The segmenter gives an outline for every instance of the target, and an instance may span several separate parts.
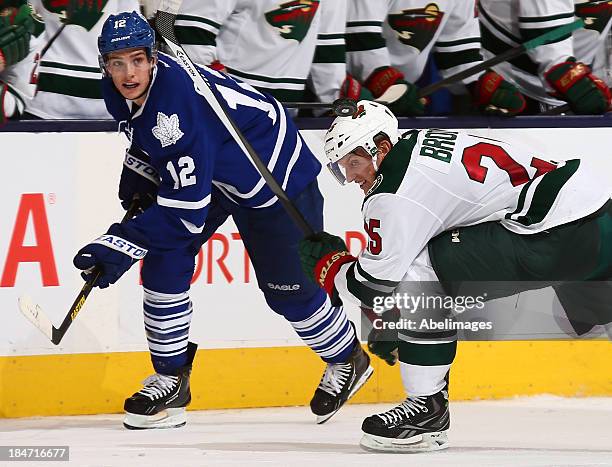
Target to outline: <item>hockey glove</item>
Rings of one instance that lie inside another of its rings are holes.
[[[383,313],[378,317],[374,319],[372,328],[368,335],[367,343],[369,351],[383,360],[389,365],[393,366],[396,362],[398,358],[397,350],[399,346],[396,328],[391,329],[387,324],[399,321],[400,315],[398,308],[394,308]]]
[[[145,257],[147,250],[134,241],[126,239],[125,230],[120,224],[114,223],[106,233],[79,250],[73,260],[74,266],[83,271],[81,275],[85,281],[91,279],[95,266],[101,267],[102,272],[95,285],[96,287],[105,288],[114,283],[137,261]],[[142,238],[138,242],[143,244]]]
[[[159,176],[154,167],[150,165],[150,157],[133,147],[126,152],[119,187],[119,197],[122,206],[126,211],[136,195],[139,200],[139,208],[143,211],[149,207],[156,200],[158,189],[160,182]]]
[[[418,116],[424,113],[427,102],[427,98],[419,98],[417,95],[418,88],[413,84],[406,82],[402,73],[395,68],[386,66],[378,68],[370,75],[366,81],[365,85],[372,93],[376,101],[387,105],[396,116]]]
[[[107,3],[97,0],[68,0],[68,5],[66,11],[66,15],[62,22],[68,24],[78,25],[84,28],[88,31],[91,31],[103,15],[103,10],[106,4]]]
[[[556,96],[568,102],[572,110],[577,114],[599,114],[607,112],[610,106],[612,96],[608,87],[601,79],[591,73],[591,69],[583,63],[577,62],[575,58],[570,57],[567,61],[556,65],[549,69],[545,74],[545,78],[552,88],[556,90]]]
[[[30,38],[34,28],[34,23],[29,6],[27,4],[17,8],[5,8],[0,14],[0,72],[7,67],[15,64],[22,60],[28,55],[29,51]]]
[[[349,74],[347,74],[345,79],[340,89],[339,98],[348,98],[353,100],[357,102],[361,100],[372,100],[375,98],[372,94],[367,88],[363,87],[359,81]]]
[[[323,231],[301,240],[299,246],[299,254],[303,271],[310,278],[326,291],[330,297],[334,295],[334,279],[340,268],[345,263],[357,260],[348,251],[345,242],[339,237]]]
[[[522,112],[526,106],[526,102],[524,97],[514,85],[505,80],[498,74],[491,70],[482,74],[478,80],[470,86],[472,93],[474,104],[482,113],[490,115],[509,116],[513,116]]]

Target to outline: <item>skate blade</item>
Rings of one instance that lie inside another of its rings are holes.
[[[328,414],[324,415],[317,415],[316,424],[323,424],[339,411],[345,403],[353,397],[356,393],[369,379],[373,373],[373,367],[369,366],[368,368],[361,377],[351,391],[346,401],[339,406],[336,410]]]
[[[124,427],[131,430],[150,429],[157,429],[176,428],[184,426],[186,423],[186,412],[185,408],[170,408],[153,415],[143,415],[126,412],[126,413],[123,423]]]
[[[417,435],[410,438],[404,439],[386,438],[365,433],[360,441],[360,447],[368,451],[383,452],[406,453],[414,453],[436,451],[448,448],[449,444],[446,431]]]

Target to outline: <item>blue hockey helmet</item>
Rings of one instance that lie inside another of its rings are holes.
[[[145,48],[149,57],[154,57],[156,53],[155,44],[155,34],[153,29],[146,20],[136,11],[130,12],[123,12],[116,15],[110,15],[104,23],[100,36],[98,38],[98,46],[102,67],[104,57],[111,52],[133,48]]]

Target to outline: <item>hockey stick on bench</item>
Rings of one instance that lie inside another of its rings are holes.
[[[584,22],[581,18],[572,23],[560,26],[531,40],[525,42],[496,56],[455,74],[446,78],[431,84],[422,88],[418,91],[418,97],[425,97],[442,88],[448,86],[466,78],[486,70],[500,63],[504,62],[538,47],[552,42],[584,26]]]
[[[560,26],[555,29],[506,51],[498,55],[453,75],[419,89],[418,92],[418,97],[425,97],[437,91],[442,88],[449,86],[468,77],[486,70],[500,63],[504,62],[542,45],[552,42],[577,29],[581,28],[584,24],[583,20],[579,19],[572,23]],[[284,107],[302,109],[331,108],[337,116],[347,116],[352,114],[356,109],[356,104],[354,104],[352,113],[349,111],[348,103],[339,101],[352,101],[349,99],[338,99],[332,103],[306,102],[295,102],[283,103]],[[347,110],[338,111],[343,105]]]
[[[50,339],[53,344],[58,345],[76,317],[82,308],[87,298],[92,290],[102,271],[100,268],[96,267],[92,278],[86,281],[70,308],[61,325],[57,328],[53,326],[50,320],[39,305],[35,303],[29,296],[25,295],[19,297],[18,302],[21,313],[44,334]],[[122,223],[132,218],[136,213],[139,208],[139,202],[137,198],[133,198],[128,210],[121,221]]]
[[[315,233],[302,214],[288,197],[283,189],[249,143],[229,114],[224,104],[218,100],[210,86],[200,74],[192,61],[183,49],[175,35],[174,24],[181,5],[182,0],[160,0],[155,20],[155,27],[157,31],[163,38],[183,67],[188,73],[192,80],[241,149],[251,160],[273,193],[277,196],[283,207],[305,236],[309,236]]]

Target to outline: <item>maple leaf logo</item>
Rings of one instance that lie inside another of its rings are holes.
[[[162,112],[158,112],[157,117],[157,126],[153,127],[152,130],[154,137],[160,141],[162,147],[166,147],[175,144],[184,134],[180,129],[179,124],[180,124],[178,115],[174,114],[169,117]]]

